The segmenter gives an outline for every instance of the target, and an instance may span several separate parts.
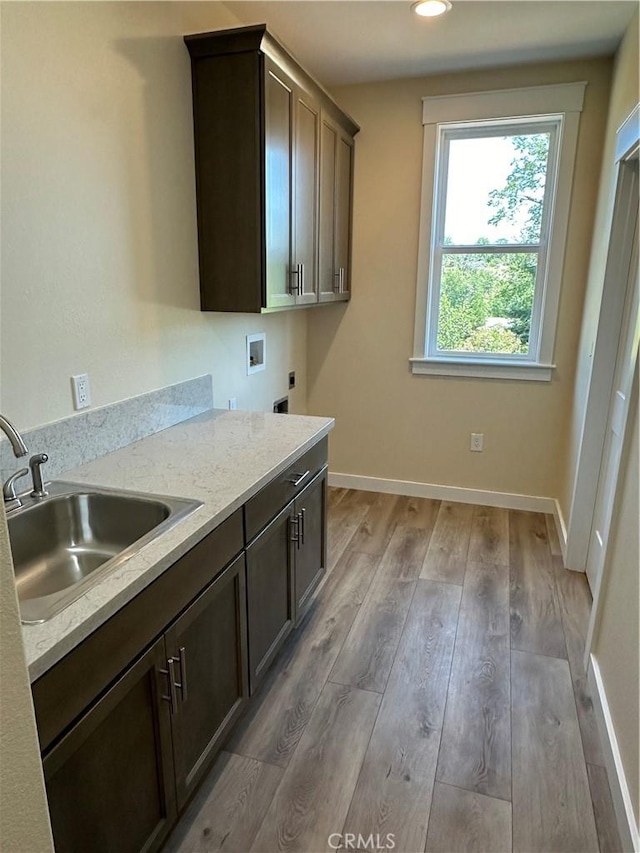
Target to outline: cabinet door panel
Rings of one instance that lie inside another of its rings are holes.
[[[267,308],[282,308],[296,303],[291,288],[291,206],[292,188],[291,184],[293,95],[292,83],[269,62],[266,71],[265,148],[266,241],[267,291]]]
[[[295,105],[294,191],[293,201],[294,247],[293,266],[301,265],[298,277],[299,292],[296,297],[296,304],[313,304],[318,300],[317,279],[317,201],[318,179],[319,133],[319,109],[312,100],[303,94],[297,94]]]
[[[181,809],[206,771],[240,712],[248,696],[246,642],[245,566],[242,554],[213,582],[166,633],[167,655],[173,659],[173,669],[176,679],[177,711],[172,717],[178,805]]]
[[[250,686],[253,692],[293,626],[294,612],[292,589],[292,503],[278,515],[247,549],[247,588]]]
[[[176,815],[176,805],[168,703],[159,697],[166,689],[166,678],[159,673],[166,663],[164,642],[161,638],[107,693],[44,758],[43,764],[56,853],[114,853],[134,853],[158,850]]]
[[[341,275],[338,299],[348,299],[351,291],[350,272],[351,201],[352,190],[353,154],[353,143],[346,137],[340,134],[337,144],[336,171],[335,244],[335,269]]]
[[[323,118],[321,129],[320,197],[319,248],[319,289],[320,301],[334,301],[339,282],[337,271],[334,267],[335,253],[335,230],[334,223],[336,188],[336,162],[338,133],[335,127]]]
[[[326,530],[327,468],[300,494],[295,503],[295,512],[300,521],[300,534],[295,553],[295,581],[296,623],[300,621],[306,611],[311,595],[318,584],[325,570],[327,549]]]

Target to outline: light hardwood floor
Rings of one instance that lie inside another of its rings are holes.
[[[397,853],[483,853],[613,853],[621,848],[582,658],[591,600],[585,576],[564,570],[552,517],[539,514],[331,488],[329,500],[329,560],[327,576],[305,621],[290,639],[201,789],[167,842],[168,853],[211,853],[215,851],[312,853],[334,849],[340,835],[350,834],[348,849],[383,850],[391,833]]]

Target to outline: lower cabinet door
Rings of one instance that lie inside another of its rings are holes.
[[[56,853],[133,853],[155,851],[160,847],[177,814],[170,726],[170,705],[162,697],[169,694],[166,676],[161,673],[167,663],[163,638],[151,647],[44,757],[43,765]]]
[[[168,659],[167,664],[173,683],[175,711],[171,719],[173,737],[178,809],[182,808],[205,774],[248,698],[246,620],[245,558],[243,553],[204,591],[165,634]]]
[[[250,688],[254,691],[292,628],[294,620],[293,582],[292,571],[292,539],[297,536],[298,522],[292,515],[293,501],[283,510],[247,548],[247,586]]]
[[[327,487],[327,475],[326,468],[305,488],[295,500],[294,512],[297,519],[298,534],[295,548],[294,567],[294,582],[296,609],[296,624],[300,622],[306,611],[313,593],[325,571],[327,555],[326,525]]]

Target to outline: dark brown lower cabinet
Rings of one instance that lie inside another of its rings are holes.
[[[293,626],[295,617],[293,589],[293,535],[298,524],[293,515],[293,501],[284,508],[246,550],[247,562],[247,594],[250,688],[253,693]]]
[[[304,614],[326,566],[327,445],[325,440],[316,444],[161,575],[36,682],[33,691],[56,853],[151,853],[158,850],[208,770],[235,723],[293,627]]]
[[[294,517],[298,519],[294,563],[294,583],[296,610],[296,625],[302,619],[311,600],[311,596],[325,571],[327,552],[326,522],[327,500],[327,474],[325,468],[296,498],[294,506]]]
[[[244,553],[242,553],[195,601],[165,634],[169,668],[173,670],[175,711],[171,718],[173,736],[178,809],[182,808],[198,785],[248,698]]]
[[[68,733],[47,755],[43,764],[56,853],[135,853],[158,850],[177,814],[171,734],[170,704],[161,697],[168,694],[168,683],[161,671],[166,665],[164,638],[160,638],[115,684],[106,694]]]
[[[147,853],[158,849],[175,819],[201,779],[248,698],[246,635],[246,585],[243,553],[213,581],[153,646],[140,658],[48,754],[43,761],[56,853]]]

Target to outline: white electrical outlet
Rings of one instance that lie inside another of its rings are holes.
[[[71,379],[74,406],[75,410],[80,410],[91,406],[90,388],[88,375],[86,374],[72,376]]]
[[[484,434],[480,433],[472,433],[471,435],[470,450],[474,452],[483,452],[483,446]]]
[[[229,410],[236,410],[237,408],[237,398],[233,397],[234,398],[229,398],[228,402],[228,406]]]

